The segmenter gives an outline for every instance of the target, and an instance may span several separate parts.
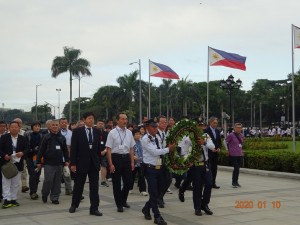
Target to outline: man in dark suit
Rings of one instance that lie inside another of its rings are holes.
[[[99,187],[99,180],[100,162],[99,157],[100,147],[98,129],[93,128],[94,124],[94,114],[91,112],[87,112],[83,114],[83,119],[85,126],[74,129],[72,136],[71,142],[70,163],[72,172],[76,173],[74,183],[72,201],[71,206],[69,210],[70,213],[74,213],[78,207],[81,199],[87,174],[89,178],[90,202],[90,215],[102,216],[102,214],[98,209],[100,200],[98,191]]]
[[[218,162],[218,153],[220,152],[221,144],[221,139],[220,132],[217,128],[218,122],[218,118],[214,117],[211,117],[209,120],[209,125],[205,131],[211,138],[215,146],[215,149],[211,151],[209,151],[209,163],[210,163],[213,180],[213,188],[219,189],[220,187],[216,185],[217,168]]]

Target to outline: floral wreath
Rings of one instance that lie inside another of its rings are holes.
[[[198,128],[196,121],[191,120],[187,119],[184,119],[177,122],[171,129],[166,137],[166,141],[167,145],[171,143],[175,144],[174,151],[170,152],[170,153],[165,155],[165,165],[171,173],[175,173],[181,175],[187,171],[192,165],[198,162],[202,155],[202,146],[197,143],[197,137],[201,137],[203,134],[202,130]],[[178,143],[184,136],[188,136],[192,144],[190,154],[186,157],[181,157],[176,149],[178,145]]]

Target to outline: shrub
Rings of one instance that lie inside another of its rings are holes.
[[[244,167],[247,168],[265,170],[285,172],[300,173],[300,154],[292,152],[286,151],[274,151],[271,150],[267,151],[244,151]],[[221,152],[219,156],[219,165],[231,166],[230,165],[228,158],[225,152]]]

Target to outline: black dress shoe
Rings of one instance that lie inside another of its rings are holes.
[[[195,211],[195,215],[199,216],[203,216],[202,215],[201,209],[196,209]]]
[[[128,208],[130,208],[130,205],[128,203],[124,203],[123,206],[123,207]]]
[[[100,216],[104,215],[98,210],[94,210],[96,211],[90,211],[90,215]]]
[[[47,203],[47,196],[42,196],[42,199],[43,203]]]
[[[58,200],[54,200],[53,199],[52,204],[57,204],[55,205],[59,204],[59,201]]]
[[[221,186],[217,186],[215,183],[212,187],[212,188],[219,189],[220,187]]]
[[[76,209],[76,207],[75,206],[71,206],[69,209],[69,213],[75,213]]]
[[[159,217],[154,219],[154,223],[160,225],[167,225],[167,221],[166,223],[162,217]]]
[[[213,215],[213,213],[208,206],[209,205],[202,205],[201,209],[208,215]]]
[[[179,192],[178,195],[180,201],[183,202],[185,201],[185,197],[183,192]]]
[[[118,207],[117,210],[117,212],[124,212],[123,207]]]
[[[142,210],[142,214],[143,213],[146,220],[151,220],[152,218],[150,214],[150,209],[146,210],[148,209],[143,208]]]

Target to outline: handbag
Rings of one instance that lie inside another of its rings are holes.
[[[18,173],[19,172],[17,166],[13,163],[11,162],[13,161],[10,161],[6,163],[1,167],[2,174],[6,177],[4,178],[10,179],[16,176]]]
[[[63,169],[63,173],[65,177],[70,177],[70,170],[68,166],[64,166]]]

